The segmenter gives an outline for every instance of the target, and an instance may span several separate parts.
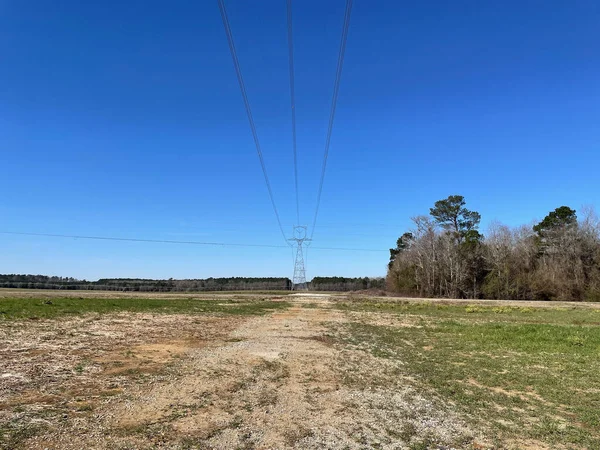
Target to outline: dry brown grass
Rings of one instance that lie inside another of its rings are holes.
[[[169,376],[169,368],[188,352],[210,345],[216,345],[242,320],[233,318],[198,317],[185,315],[159,315],[125,313],[109,315],[52,320],[3,322],[0,326],[0,358],[2,365],[0,376],[0,429],[3,435],[0,441],[6,447],[24,445],[30,435],[53,433],[56,428],[69,428],[70,424],[77,423],[84,429],[93,425],[98,411],[122,399],[135,385],[157,382]],[[45,446],[51,446],[48,440],[44,437]]]
[[[425,448],[430,445],[452,445],[458,448],[471,448],[477,435],[450,406],[420,391],[408,377],[401,376],[397,362],[381,361],[362,351],[342,347],[329,333],[353,317],[331,308],[329,300],[322,298],[296,297],[296,306],[261,317],[219,317],[206,315],[126,313],[64,319],[1,322],[0,331],[4,344],[0,352],[6,377],[0,379],[0,423],[6,447],[39,449],[122,448],[407,448]]]

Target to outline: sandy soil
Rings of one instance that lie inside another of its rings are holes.
[[[482,439],[453,410],[430,393],[419,391],[411,380],[403,377],[399,363],[378,359],[335,343],[327,331],[348,321],[348,315],[330,308],[331,298],[324,296],[294,296],[292,308],[260,317],[243,318],[173,315],[127,314],[34,323],[26,327],[2,324],[0,396],[0,424],[4,430],[23,430],[14,446],[35,449],[127,448],[341,448],[405,448],[426,441],[437,448],[482,448]]]

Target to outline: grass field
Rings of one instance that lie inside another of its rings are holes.
[[[269,448],[546,449],[600,449],[600,307],[590,304],[432,301],[359,297],[350,295],[292,296],[258,293],[149,294],[32,292],[0,291],[0,448],[47,449],[110,448]]]
[[[338,336],[345,343],[369,352],[378,358],[400,360],[403,364],[404,372],[425,388],[431,390],[446,402],[453,404],[478,428],[487,430],[495,445],[501,447],[512,438],[517,438],[523,446],[526,441],[577,448],[600,448],[600,309],[553,307],[540,308],[515,306],[488,307],[479,305],[456,306],[448,304],[410,303],[345,302],[337,305],[340,310],[371,313],[368,317],[358,315],[338,331]],[[377,324],[382,315],[392,319],[388,324]]]
[[[186,298],[171,298],[133,297],[121,298],[115,297],[98,298],[84,297],[16,298],[12,297],[0,298],[0,320],[30,319],[28,320],[48,319],[71,315],[102,314],[125,312],[165,314],[203,314],[208,313],[245,315],[262,314],[273,310],[289,307],[287,303],[255,298],[235,299],[221,299],[217,297],[212,299],[190,297]]]

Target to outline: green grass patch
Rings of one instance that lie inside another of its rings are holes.
[[[401,359],[405,371],[427,390],[433,390],[445,401],[451,403],[479,428],[489,430],[489,435],[506,439],[533,439],[552,445],[564,445],[568,448],[597,448],[600,438],[600,328],[595,324],[600,317],[598,311],[587,309],[565,309],[464,306],[425,304],[382,305],[373,303],[360,305],[359,310],[395,312],[400,316],[409,315],[414,326],[406,327],[382,326],[366,322],[348,324],[339,336],[346,342],[371,352],[375,357]],[[339,305],[343,309],[358,309],[347,305]]]
[[[40,425],[30,425],[23,427],[19,426],[13,422],[7,424],[5,423],[0,426],[0,448],[7,449],[24,448],[22,446],[25,441],[43,432],[47,427]]]
[[[48,319],[71,315],[79,315],[91,313],[140,312],[174,314],[178,313],[193,314],[202,314],[209,313],[239,315],[261,315],[279,309],[285,309],[291,305],[286,302],[276,302],[265,299],[247,299],[227,300],[222,298],[213,300],[186,298],[163,299],[159,298],[81,298],[68,297],[64,298],[0,298],[0,320],[29,319]]]

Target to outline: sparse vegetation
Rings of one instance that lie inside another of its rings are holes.
[[[592,449],[599,438],[600,309],[592,304],[570,305],[544,302],[544,309],[533,303],[472,301],[421,301],[384,298],[376,300],[359,295],[320,297],[274,297],[233,295],[201,297],[151,295],[141,298],[108,295],[100,298],[59,295],[56,291],[53,296],[9,298],[9,306],[26,300],[26,313],[14,312],[0,323],[3,368],[0,380],[0,448],[16,448],[315,448],[500,449],[562,447]],[[39,311],[56,306],[56,313],[44,315]]]
[[[370,353],[379,358],[402,361],[402,375],[410,377],[419,385],[434,392],[447,403],[453,404],[480,429],[487,429],[490,436],[498,436],[505,447],[512,438],[523,441],[534,440],[547,445],[563,445],[580,448],[593,448],[600,440],[600,363],[598,357],[600,350],[600,309],[542,308],[511,306],[496,307],[480,305],[457,306],[448,304],[418,303],[387,304],[366,302],[340,304],[339,308],[348,311],[384,312],[391,317],[385,325],[372,318],[347,324],[338,336],[345,342]]]

